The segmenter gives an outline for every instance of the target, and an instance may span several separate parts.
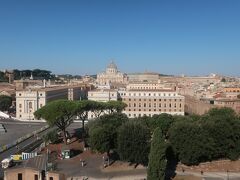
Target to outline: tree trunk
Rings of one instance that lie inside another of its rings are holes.
[[[64,144],[68,145],[67,144],[66,133],[66,130],[64,129],[61,131],[63,132],[63,136]]]

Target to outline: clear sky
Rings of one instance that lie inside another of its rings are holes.
[[[228,75],[240,75],[240,0],[27,0],[0,0],[0,69],[10,68],[29,69],[39,68],[51,70],[55,73],[86,74],[94,74],[104,70],[109,61],[113,58],[122,72],[140,72],[145,70],[168,74],[204,75],[213,72]]]

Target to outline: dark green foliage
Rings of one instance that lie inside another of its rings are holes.
[[[0,82],[8,82],[8,78],[6,77],[4,72],[0,71]]]
[[[59,139],[58,134],[56,129],[55,129],[51,131],[49,131],[45,136],[44,134],[43,138],[45,142],[54,143],[54,144],[58,142]]]
[[[175,152],[178,156],[179,160],[183,163],[189,165],[196,165],[202,162],[210,161],[223,158],[228,158],[232,160],[237,160],[240,156],[240,122],[237,116],[233,110],[228,108],[213,109],[204,115],[198,118],[194,117],[189,117],[184,120],[180,121],[175,120],[174,124],[172,126],[169,131],[170,137],[169,139],[173,147]]]
[[[150,131],[144,126],[139,123],[133,122],[128,122],[124,124],[119,128],[118,137],[117,142],[118,140],[118,152],[121,160],[122,160],[128,161],[134,163],[138,163],[146,165],[148,161],[148,157],[150,145]]]
[[[89,133],[89,142],[92,148],[92,149],[97,150],[97,151],[102,153],[107,152],[109,153],[110,150],[114,148],[114,133],[115,133],[111,127],[112,126],[104,125],[101,127],[96,127],[90,130]]]
[[[32,74],[34,78],[39,79],[46,79],[46,80],[50,79],[54,79],[55,77],[55,75],[51,74],[51,71],[45,70],[36,69],[32,70],[22,70],[14,69],[13,72],[15,81],[16,80],[18,80],[22,78],[29,78],[31,75]]]
[[[222,77],[221,82],[226,82],[226,80],[227,79],[223,78]]]
[[[0,95],[0,111],[8,111],[12,104],[12,98],[10,96]]]
[[[96,150],[100,152],[105,152],[109,153],[111,149],[112,150],[117,148],[117,131],[120,126],[128,120],[127,116],[123,114],[119,113],[112,113],[114,114],[104,115],[98,118],[94,121],[89,123],[88,125],[89,133],[89,142],[92,148],[92,149]]]
[[[213,140],[206,135],[208,135],[206,131],[201,127],[197,126],[193,123],[186,123],[182,122],[184,123],[176,123],[171,129],[170,133],[170,137],[169,139],[174,148],[174,149],[178,156],[181,162],[187,165],[192,165],[197,164],[200,162],[204,162],[211,159],[212,158],[213,144]]]
[[[149,156],[149,162],[147,172],[147,179],[150,180],[164,180],[165,178],[165,174],[167,166],[167,160],[166,153],[168,145],[167,145],[165,141],[164,136],[162,133],[162,130],[159,128],[157,128],[154,132],[152,141],[151,146],[151,148]]]
[[[153,131],[157,128],[159,127],[162,131],[163,134],[166,138],[168,135],[168,131],[174,121],[173,116],[165,113],[159,115],[155,115],[152,117],[151,124],[151,130]]]
[[[123,110],[127,105],[121,101],[108,101],[106,104],[106,110],[107,108],[110,112],[111,113],[116,112],[121,113]]]

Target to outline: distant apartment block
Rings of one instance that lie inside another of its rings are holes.
[[[130,118],[132,118],[144,116],[152,116],[156,114],[167,113],[167,114],[178,115],[184,115],[184,108],[185,98],[174,91],[170,91],[150,90],[127,90],[129,91],[124,91],[120,93],[123,102],[127,104],[127,106],[124,111],[125,114]]]
[[[184,105],[185,101],[184,96],[179,95],[179,94],[172,90],[166,90],[168,89],[162,90],[135,90],[131,89],[127,90],[109,90],[105,89],[103,90],[96,90],[88,92],[88,99],[101,102],[106,102],[112,100],[119,100],[119,98],[123,102],[127,104],[127,106],[123,112],[130,118],[139,117],[146,115],[147,116],[152,116],[156,114],[166,113],[174,115],[184,115]],[[94,118],[94,114],[91,112],[88,113],[89,118]]]

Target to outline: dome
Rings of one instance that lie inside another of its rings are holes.
[[[112,61],[107,67],[109,69],[117,69],[117,68],[116,64]]]

